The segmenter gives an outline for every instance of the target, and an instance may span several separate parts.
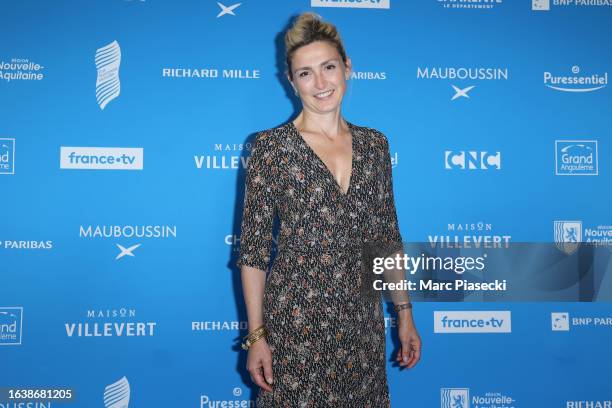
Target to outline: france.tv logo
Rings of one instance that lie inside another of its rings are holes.
[[[22,335],[23,307],[0,307],[0,346],[7,345],[21,345],[22,339]]]
[[[469,408],[469,388],[441,388],[441,408]]]
[[[555,175],[579,176],[584,175],[598,175],[598,147],[597,140],[555,140],[555,167],[556,165]]]
[[[15,139],[11,138],[0,138],[0,174],[14,174],[15,158]]]

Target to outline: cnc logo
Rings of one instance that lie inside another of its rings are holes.
[[[498,151],[493,152],[485,151],[461,151],[447,150],[444,152],[445,162],[445,169],[450,170],[501,170],[501,153]]]

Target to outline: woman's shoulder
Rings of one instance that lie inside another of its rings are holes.
[[[366,126],[357,125],[350,122],[349,121],[349,125],[359,132],[360,134],[364,136],[365,141],[374,144],[382,145],[383,146],[388,145],[388,140],[385,134],[381,131],[375,128]]]
[[[290,123],[289,123],[258,131],[255,136],[253,143],[260,149],[264,149],[270,152],[276,150],[276,148],[281,147],[286,141],[287,136],[290,129]]]

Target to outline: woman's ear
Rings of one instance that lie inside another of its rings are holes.
[[[345,65],[345,79],[348,80],[349,80],[351,72],[352,72],[352,63],[351,59],[347,57]]]

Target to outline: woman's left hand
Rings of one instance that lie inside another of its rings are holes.
[[[396,359],[400,366],[401,367],[412,368],[417,364],[421,356],[421,340],[413,321],[411,311],[407,310],[403,310],[399,312],[398,319],[398,335],[401,345],[401,346]]]

